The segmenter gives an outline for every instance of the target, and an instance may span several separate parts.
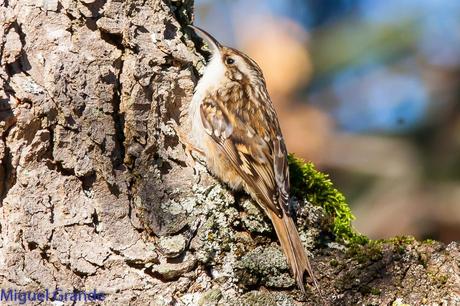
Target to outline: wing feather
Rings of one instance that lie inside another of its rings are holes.
[[[277,121],[274,127],[272,122],[266,122],[266,118],[252,118],[253,122],[265,122],[266,126],[257,129],[251,126],[247,116],[238,116],[238,112],[231,112],[221,103],[209,98],[203,101],[200,108],[201,119],[207,133],[214,140],[223,156],[228,159],[229,163],[242,178],[250,190],[255,196],[262,206],[274,211],[278,216],[282,216],[282,210],[288,213],[287,205],[289,197],[289,176],[286,157],[286,150]],[[267,131],[268,134],[263,134],[259,131]],[[264,115],[259,112],[254,115]]]

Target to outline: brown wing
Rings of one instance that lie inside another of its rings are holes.
[[[206,131],[214,140],[225,157],[240,175],[255,196],[263,208],[268,208],[281,217],[283,209],[288,214],[289,184],[289,175],[286,156],[286,149],[273,109],[268,109],[273,115],[262,111],[252,112],[250,116],[244,114],[245,108],[230,112],[226,106],[214,99],[207,98],[203,102],[200,109],[202,122]],[[251,126],[251,122],[256,122],[259,126]]]

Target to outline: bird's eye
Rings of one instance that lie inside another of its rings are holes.
[[[234,63],[235,62],[233,58],[229,57],[227,57],[226,60],[226,64],[230,65]]]

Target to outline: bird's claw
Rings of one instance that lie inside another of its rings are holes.
[[[171,119],[166,122],[166,125],[172,128],[175,132],[179,139],[180,140],[178,141],[184,145],[184,150],[187,157],[187,160],[192,161],[186,164],[193,168],[195,173],[197,173],[196,168],[196,160],[197,158],[192,153],[196,153],[200,156],[198,157],[203,157],[205,156],[204,151],[194,146],[188,139],[187,135],[179,129],[179,125],[178,124],[174,119]]]

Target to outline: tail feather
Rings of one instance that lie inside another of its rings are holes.
[[[307,272],[311,278],[315,287],[321,295],[320,290],[309,261],[302,244],[293,219],[284,212],[281,218],[274,212],[270,210],[267,210],[269,216],[273,224],[282,248],[295,279],[302,292],[305,294],[304,274]]]

